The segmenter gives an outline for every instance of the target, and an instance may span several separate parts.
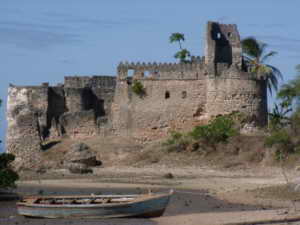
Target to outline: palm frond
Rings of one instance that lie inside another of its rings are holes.
[[[248,37],[248,38],[243,39],[241,43],[242,43],[242,48],[244,53],[249,56],[253,58],[257,58],[259,56],[260,52],[260,47],[259,42],[255,39],[257,38],[252,37]]]
[[[257,71],[258,75],[267,77],[272,73],[272,69],[266,65],[262,64],[257,64],[257,69],[258,67]]]
[[[170,37],[169,38],[170,43],[184,41],[185,39],[184,34],[182,33],[172,33]]]
[[[257,58],[259,62],[266,49],[268,45],[265,43],[257,41],[257,42],[259,46],[258,51],[258,55]]]
[[[276,51],[272,51],[266,54],[261,58],[260,62],[263,63],[270,57],[275,55],[278,53]]]
[[[278,89],[278,78],[283,79],[283,77],[280,71],[280,70],[273,66],[264,63],[267,59],[277,54],[277,52],[273,51],[271,51],[265,54],[266,50],[268,46],[267,44],[259,41],[254,37],[249,37],[242,40],[242,44],[243,56],[246,62],[250,72],[256,75],[256,77],[261,79],[265,79],[267,84],[267,88],[271,95],[273,90],[277,91]],[[299,67],[299,74],[300,72],[300,65]]]
[[[190,52],[186,49],[183,49],[179,51],[173,56],[178,59],[179,59],[181,63],[183,63],[187,62],[189,57],[191,56]]]
[[[268,88],[271,95],[272,95],[273,91],[272,93],[273,90],[277,91],[278,89],[278,81],[276,76],[272,73],[270,74],[269,75],[267,79]]]
[[[277,68],[271,65],[267,64],[265,65],[272,69],[272,72],[274,75],[282,80],[283,80],[283,76],[280,70]]]
[[[243,55],[243,59],[247,62],[250,62],[254,59],[246,55]]]

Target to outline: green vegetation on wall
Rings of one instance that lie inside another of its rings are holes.
[[[137,95],[142,98],[143,97],[147,94],[146,93],[145,89],[143,85],[140,81],[136,80],[134,80],[134,81],[131,88],[133,92]]]

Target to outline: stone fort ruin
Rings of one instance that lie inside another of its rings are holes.
[[[120,63],[117,69],[117,76],[95,76],[91,77],[75,76],[65,77],[64,83],[56,86],[49,86],[46,82],[40,86],[20,86],[10,85],[8,92],[7,114],[8,126],[6,143],[8,152],[15,154],[18,160],[23,162],[27,165],[34,165],[38,159],[38,155],[42,148],[43,141],[56,139],[65,136],[72,138],[82,138],[94,136],[121,135],[129,136],[143,142],[154,140],[167,135],[172,130],[179,130],[190,129],[195,125],[207,122],[212,117],[237,111],[245,113],[256,126],[265,126],[267,119],[267,105],[266,84],[264,80],[258,79],[252,74],[248,73],[248,68],[243,62],[240,37],[236,25],[208,22],[206,33],[205,57],[192,57],[191,63]],[[145,96],[141,97],[135,94],[131,88],[134,80],[140,81],[145,89]]]

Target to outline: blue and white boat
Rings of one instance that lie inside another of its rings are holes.
[[[17,203],[17,209],[19,214],[27,217],[50,218],[107,218],[130,217],[157,217],[163,214],[169,202],[170,198],[174,191],[170,189],[169,193],[151,193],[139,195],[98,195],[76,196],[35,196],[25,197]]]

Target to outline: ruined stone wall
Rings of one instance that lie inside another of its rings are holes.
[[[110,116],[110,106],[113,99],[116,78],[107,76],[103,77],[97,76],[92,77],[66,77],[66,85],[50,86],[46,83],[40,86],[11,86],[8,91],[8,106],[7,115],[8,125],[6,142],[7,144],[7,151],[13,153],[17,156],[18,167],[31,167],[38,159],[42,151],[44,142],[54,140],[63,136],[67,136],[71,138],[83,138],[98,135],[103,135],[111,129]]]
[[[80,77],[74,76],[72,77],[65,77],[65,97],[67,110],[69,113],[68,118],[72,117],[70,113],[74,113],[74,117],[77,119],[82,117],[82,121],[88,121],[89,127],[92,127],[91,130],[87,129],[82,129],[84,122],[78,123],[76,128],[76,123],[70,127],[66,127],[66,134],[68,130],[76,130],[77,136],[86,136],[87,133],[95,135],[103,135],[108,132],[110,132],[111,126],[111,106],[113,99],[115,90],[116,82],[116,77],[106,76]],[[85,111],[93,112],[94,117],[92,118],[90,113],[84,113],[79,116],[78,112],[82,112]],[[71,123],[67,123],[63,126],[67,126]],[[82,131],[84,130],[90,130],[88,131]]]
[[[65,99],[65,92],[63,86],[58,86],[60,87],[49,87],[48,94],[48,116],[50,121],[47,122],[49,123],[54,118],[57,120],[61,114],[62,116],[62,114],[67,111]]]
[[[31,165],[40,152],[44,140],[54,140],[63,136],[67,136],[71,138],[84,138],[99,135],[122,135],[131,136],[142,141],[148,141],[160,138],[173,130],[190,130],[193,126],[205,123],[211,118],[217,115],[230,113],[234,111],[244,112],[252,121],[255,126],[264,126],[267,121],[267,105],[266,84],[264,80],[259,80],[249,73],[242,63],[241,46],[240,37],[236,25],[229,25],[209,22],[207,26],[205,57],[193,57],[189,63],[122,63],[117,67],[118,77],[104,76],[71,76],[65,77],[64,85],[50,87],[46,84],[36,87],[17,87],[13,86],[9,88],[7,117],[8,121],[7,142],[7,150],[16,154],[18,159]],[[142,97],[132,92],[132,86],[136,80],[142,83],[146,94]]]
[[[89,88],[114,88],[116,84],[116,77],[110,76],[66,76],[65,79],[64,83],[64,87],[69,88],[84,88],[88,87]]]
[[[265,126],[267,122],[267,101],[265,81],[261,80],[257,80],[252,78],[246,73],[236,71],[232,69],[228,69],[226,72],[232,76],[227,77],[223,75],[216,77],[207,79],[207,97],[205,110],[209,115],[210,117],[222,114],[227,114],[236,111],[242,112],[246,115],[249,116],[251,121],[257,126]]]
[[[199,121],[204,114],[206,95],[206,72],[203,58],[194,58],[192,64],[171,64],[141,63],[121,63],[118,67],[118,77],[114,101],[112,107],[112,116],[113,128],[116,133],[122,135],[128,135],[146,141],[156,139],[165,135],[171,130],[177,130],[184,129]],[[131,91],[134,80],[138,80],[143,84],[145,91],[145,96],[141,97]],[[129,72],[133,73],[132,77],[129,77]]]
[[[164,135],[170,130],[184,129],[185,125],[190,129],[192,124],[207,122],[209,119],[221,114],[226,114],[236,111],[245,113],[247,117],[252,119],[255,126],[263,126],[266,124],[267,106],[267,101],[265,81],[256,79],[252,74],[247,73],[242,63],[242,53],[240,37],[236,25],[229,24],[221,24],[214,22],[208,22],[207,27],[205,57],[193,57],[190,63],[156,64],[158,63],[121,63],[118,67],[118,77],[114,102],[112,107],[113,113],[113,127],[115,131],[141,138]],[[141,98],[132,92],[132,84],[135,80],[139,80],[143,85],[145,89],[146,95]]]
[[[64,128],[64,132],[71,138],[83,138],[90,137],[94,136],[98,134],[98,128],[96,125],[96,121],[95,114],[93,110],[86,110],[84,111],[80,111],[72,113],[67,113],[63,114],[60,118],[60,125]]]
[[[119,73],[112,110],[113,127],[116,132],[122,135],[128,135],[145,141],[155,139],[165,135],[171,130],[180,130],[191,129],[192,126],[206,122],[213,117],[222,114],[226,114],[236,111],[242,112],[252,119],[256,126],[264,126],[266,122],[267,109],[265,81],[255,79],[251,74],[242,71],[235,65],[230,66],[226,63],[219,63],[214,66],[199,63],[188,65],[170,65],[182,69],[179,77],[176,72],[170,75],[176,78],[170,79],[162,78],[160,68],[156,67],[156,73],[147,77],[143,76],[143,70],[147,70],[149,67],[135,67],[136,64],[121,64],[119,67]],[[143,85],[146,95],[141,97],[132,92],[132,86],[135,80],[140,81]],[[132,80],[126,77],[128,69],[134,70]],[[147,64],[151,66],[154,64]]]
[[[124,81],[120,81],[117,87],[113,107],[113,127],[119,134],[130,135],[145,141],[159,138],[171,130],[180,130],[191,126],[191,122],[198,121],[204,110],[206,95],[206,87],[204,79],[196,80],[145,80],[140,80],[145,88],[146,96],[140,97],[131,91],[131,85]]]
[[[8,125],[6,143],[7,151],[16,155],[15,165],[19,168],[35,167],[38,163],[40,159],[42,129],[46,126],[46,119],[44,114],[47,110],[48,104],[47,97],[47,87],[17,87],[11,86],[8,91],[7,112],[7,119]]]
[[[66,88],[64,89],[65,95],[66,108],[68,112],[76,112],[85,110],[89,110],[91,107],[91,99],[92,93],[90,89],[86,88]]]

